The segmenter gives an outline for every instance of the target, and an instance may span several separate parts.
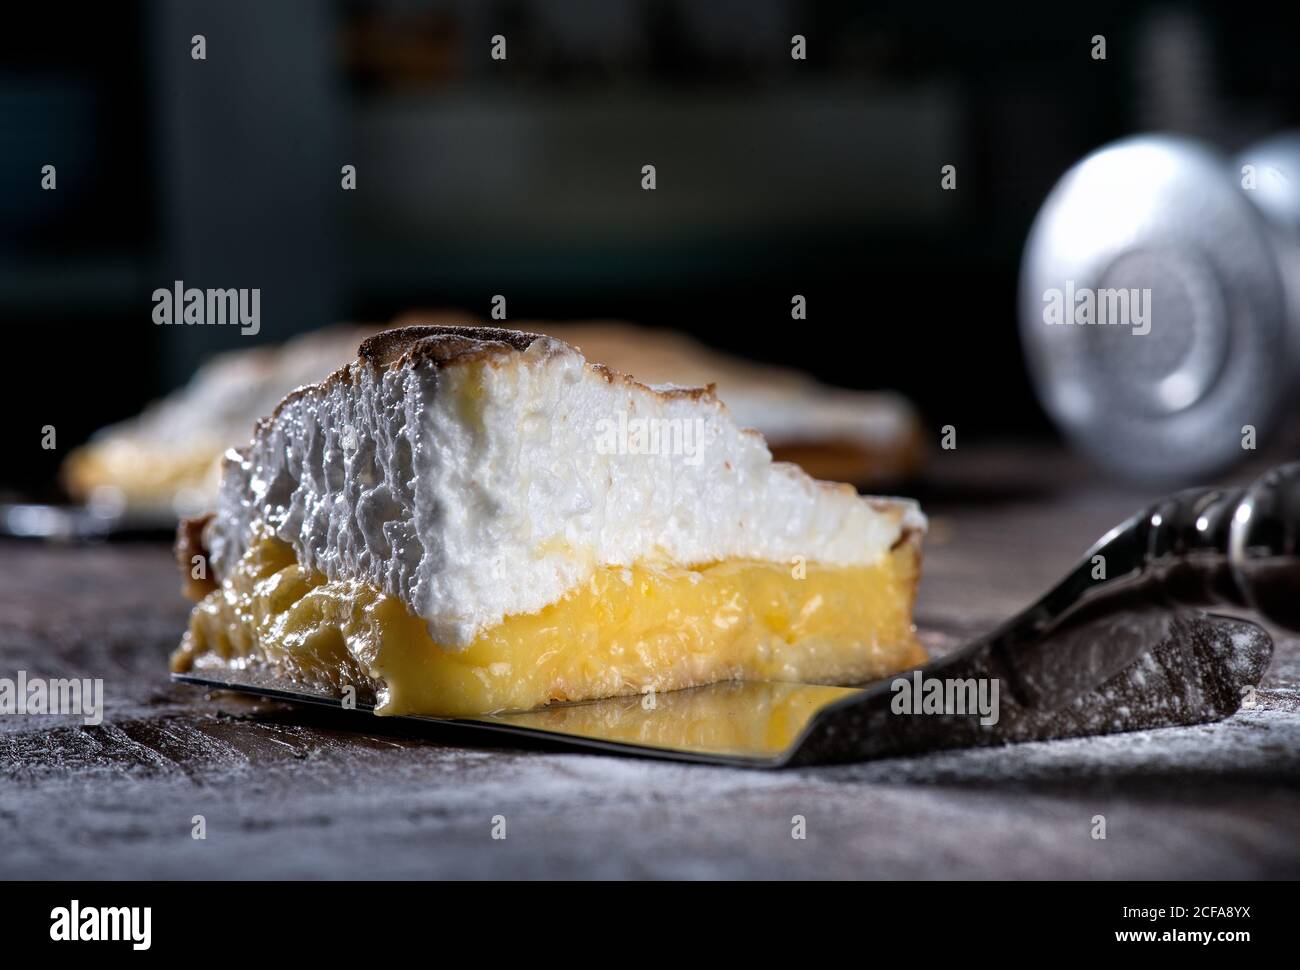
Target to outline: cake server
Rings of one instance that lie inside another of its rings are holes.
[[[1068,575],[1032,605],[990,633],[922,667],[862,688],[761,682],[725,683],[671,693],[625,697],[469,718],[400,717],[405,722],[460,725],[623,753],[757,767],[849,762],[938,750],[1111,733],[1218,721],[1249,703],[1272,655],[1272,640],[1262,627],[1246,619],[1203,612],[1198,607],[1226,606],[1292,630],[1300,629],[1300,463],[1275,468],[1247,489],[1199,489],[1180,492],[1142,511],[1101,538]],[[251,668],[173,674],[177,682],[343,708],[344,698]],[[359,697],[348,713],[360,718],[373,711],[374,698]]]

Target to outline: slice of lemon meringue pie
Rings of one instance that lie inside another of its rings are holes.
[[[181,671],[264,665],[293,682],[373,695],[379,713],[461,716],[740,679],[857,684],[924,662],[911,621],[925,519],[910,501],[859,497],[851,487],[816,482],[793,465],[773,462],[761,435],[738,427],[710,389],[648,386],[585,360],[577,350],[551,337],[486,328],[407,327],[364,341],[357,360],[322,381],[293,392],[257,427],[251,444],[225,459],[218,511],[181,525],[177,551],[197,605],[172,667]]]

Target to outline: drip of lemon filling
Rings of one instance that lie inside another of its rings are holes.
[[[873,565],[844,567],[731,560],[701,567],[643,566],[598,568],[589,581],[537,613],[509,616],[461,650],[445,649],[433,642],[424,623],[399,600],[358,581],[330,581],[298,564],[290,546],[271,537],[257,540],[221,584],[195,605],[187,634],[172,659],[173,671],[264,662],[290,678],[315,685],[375,687],[379,713],[463,716],[655,690],[666,691],[732,679],[859,684],[925,661],[910,619],[920,555],[914,542],[903,542]]]

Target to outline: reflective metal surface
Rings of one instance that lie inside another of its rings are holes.
[[[1226,158],[1186,138],[1146,135],[1122,140],[1090,154],[1062,177],[1044,203],[1026,243],[1020,280],[1020,333],[1039,395],[1050,415],[1079,447],[1105,466],[1138,479],[1174,483],[1211,474],[1241,460],[1243,427],[1250,426],[1263,442],[1287,401],[1298,343],[1278,242],[1282,236],[1268,223]],[[1048,321],[1048,305],[1063,306],[1066,319]],[[1090,293],[1095,302],[1091,312],[1077,309]],[[1120,319],[1098,320],[1107,305]],[[1140,302],[1145,319],[1132,311]]]
[[[534,711],[487,715],[476,718],[399,717],[404,721],[451,724],[577,744],[621,753],[648,754],[676,759],[772,768],[784,764],[817,714],[839,701],[863,694],[863,689],[767,682],[729,682],[655,695],[617,697],[577,704],[560,704]],[[234,690],[270,698],[343,707],[342,698],[329,692],[282,681],[262,671],[250,669],[207,674],[173,674],[172,680],[212,689]],[[373,716],[373,700],[358,699],[355,706],[361,716]]]

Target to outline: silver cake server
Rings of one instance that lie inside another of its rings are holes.
[[[1245,619],[1203,612],[1196,607],[1228,606],[1290,629],[1300,629],[1300,467],[1300,463],[1277,467],[1246,489],[1202,489],[1180,492],[1144,510],[1100,539],[1066,577],[1039,600],[989,634],[926,665],[862,688],[767,682],[724,683],[664,694],[626,697],[470,718],[405,717],[401,720],[467,726],[629,754],[759,767],[848,762],[944,749],[1122,732],[1216,721],[1235,713],[1258,684],[1272,656],[1272,641],[1263,628]],[[344,707],[339,695],[285,681],[263,669],[251,667],[173,674],[174,681],[292,701]],[[373,712],[373,697],[355,702],[358,718]]]

